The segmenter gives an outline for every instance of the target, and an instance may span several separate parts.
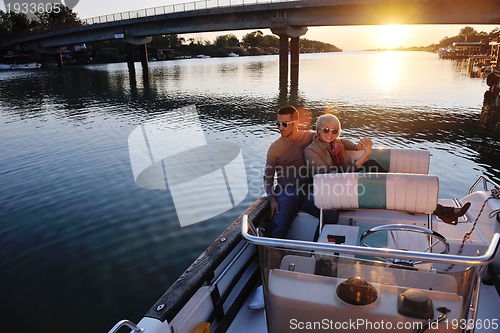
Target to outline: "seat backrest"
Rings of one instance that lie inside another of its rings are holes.
[[[383,209],[403,211],[414,213],[420,213],[431,214],[436,208],[438,200],[439,182],[437,176],[420,174],[398,173],[331,173],[329,174],[318,174],[314,176],[314,197],[315,205],[321,209]]]
[[[373,148],[371,158],[376,159],[388,172],[403,173],[426,174],[429,172],[430,156],[430,152],[426,150],[418,149],[394,148],[390,148],[386,149],[382,148]],[[351,162],[357,159],[363,155],[364,151],[360,150],[361,151],[346,151]]]

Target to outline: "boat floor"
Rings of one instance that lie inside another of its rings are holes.
[[[253,291],[247,299],[240,310],[227,331],[228,333],[251,332],[261,332],[263,333],[268,332],[267,327],[265,309],[259,309],[257,310],[248,308],[248,305],[253,294]]]
[[[482,284],[480,294],[478,309],[478,316],[477,318],[483,321],[484,324],[487,319],[493,324],[493,320],[497,321],[497,325],[500,318],[499,295],[495,287],[491,285],[486,285]],[[477,328],[474,333],[490,332],[495,331],[490,327],[482,327],[481,329]]]

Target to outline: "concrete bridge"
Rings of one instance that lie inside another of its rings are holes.
[[[151,36],[157,35],[256,29],[269,29],[280,38],[280,72],[287,72],[289,38],[292,70],[298,65],[299,45],[299,37],[307,33],[307,27],[320,26],[372,25],[387,24],[500,24],[500,0],[295,0],[287,0],[263,2],[262,0],[206,0],[152,8],[97,17],[84,20],[82,25],[41,32],[18,35],[11,39],[0,42],[0,46],[18,50],[33,50],[40,53],[51,54],[59,54],[62,47],[89,42],[119,39],[124,41],[127,46],[129,68],[133,68],[132,45],[139,45],[143,68],[147,68],[147,53],[146,44],[151,41]]]

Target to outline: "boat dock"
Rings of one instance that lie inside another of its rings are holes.
[[[498,133],[500,129],[500,69],[498,59],[499,61],[500,41],[493,41],[495,42],[490,42],[491,50],[488,67],[487,67],[489,71],[484,73],[486,80],[486,82],[489,88],[484,94],[483,105],[480,118],[481,124],[494,133]]]
[[[500,46],[500,37],[488,42],[483,41],[479,42],[455,42],[448,48],[439,50],[438,54],[441,59],[449,59],[460,60],[466,68],[468,77],[485,79],[489,88],[484,94],[483,105],[480,118],[481,124],[493,133],[498,133],[500,129],[500,66],[499,62]]]

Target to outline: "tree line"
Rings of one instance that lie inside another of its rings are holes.
[[[470,26],[466,26],[459,31],[458,35],[450,37],[447,36],[441,39],[439,43],[429,45],[424,48],[429,51],[436,52],[442,48],[446,48],[450,46],[455,42],[482,42],[480,41],[488,42],[488,41],[499,37],[500,33],[500,28],[496,27],[492,31],[488,33],[483,31],[479,32]]]
[[[229,51],[240,55],[250,55],[275,54],[279,52],[279,46],[280,42],[278,37],[274,35],[264,35],[260,29],[246,34],[240,39],[233,34],[218,35],[213,41],[192,38],[186,39],[177,35],[170,35],[154,36],[150,46],[162,49],[170,49],[175,50],[175,53],[181,55],[192,55],[203,54],[213,56],[226,56]],[[334,45],[317,41],[312,41],[301,37],[300,42],[301,53],[326,52],[339,52],[343,51]]]

